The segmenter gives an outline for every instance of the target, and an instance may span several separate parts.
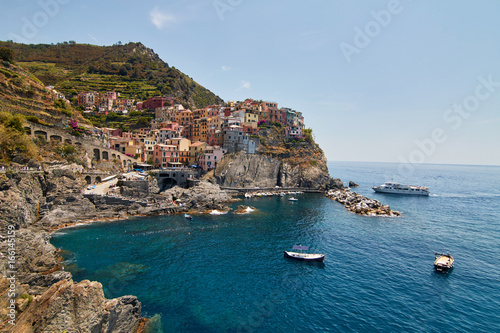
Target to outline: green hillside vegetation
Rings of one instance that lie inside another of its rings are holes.
[[[109,113],[108,115],[104,115],[86,116],[91,122],[95,126],[100,127],[104,127],[117,128],[123,131],[128,131],[142,128],[146,128],[150,127],[150,122],[154,117],[154,111],[131,111],[128,115],[124,115],[115,113]]]
[[[0,112],[0,163],[10,162],[10,161],[15,155],[22,154],[29,157],[35,157],[38,151],[37,147],[26,133],[23,127],[24,117],[18,114],[16,115],[6,112]]]
[[[304,138],[299,140],[293,139],[287,139],[285,135],[285,129],[283,125],[279,123],[273,123],[271,126],[261,126],[259,132],[260,144],[260,153],[266,155],[276,158],[293,166],[300,166],[307,169],[310,166],[316,166],[323,170],[327,170],[326,161],[323,151],[315,141],[313,136],[312,129],[304,129],[303,134]]]
[[[83,91],[95,91],[99,92],[114,91],[118,92],[122,98],[132,98],[140,101],[158,95],[164,95],[173,97],[175,102],[194,108],[199,108],[211,104],[219,104],[223,103],[222,99],[197,83],[192,79],[175,68],[162,61],[157,54],[140,43],[117,44],[112,46],[98,46],[68,42],[51,45],[47,44],[29,45],[10,42],[0,42],[0,47],[7,47],[13,49],[15,60],[27,68],[46,85],[53,85],[55,89],[67,95],[73,95]]]
[[[81,114],[65,102],[56,98],[56,95],[45,89],[44,84],[26,68],[2,59],[0,66],[0,111],[5,111],[14,114],[21,114],[26,117],[37,117],[42,123],[53,124],[51,125],[64,123],[69,118],[76,119],[80,122],[86,122]]]

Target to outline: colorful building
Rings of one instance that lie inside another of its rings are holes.
[[[204,151],[201,155],[199,159],[198,165],[205,171],[208,171],[215,168],[217,164],[223,157],[226,152],[226,149],[216,146],[206,146]]]

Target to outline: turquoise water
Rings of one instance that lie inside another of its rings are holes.
[[[139,296],[145,316],[160,314],[164,332],[395,332],[500,332],[500,270],[500,167],[424,165],[398,180],[398,164],[329,162],[330,172],[345,181],[353,180],[361,186],[356,191],[376,199],[403,213],[401,218],[360,217],[348,212],[338,203],[316,194],[301,194],[297,202],[288,201],[286,196],[243,200],[259,210],[249,215],[195,216],[190,222],[181,216],[166,216],[81,226],[55,233],[52,239],[54,245],[65,250],[66,268],[72,272],[76,281],[87,279],[101,281],[108,298],[131,294]],[[433,194],[429,197],[408,197],[374,193],[370,187],[388,181],[389,174],[395,181],[429,186]],[[327,254],[324,264],[303,263],[283,258],[282,251],[296,244],[309,245],[313,251]],[[447,275],[435,273],[432,266],[435,251],[449,251],[455,258],[455,269]]]

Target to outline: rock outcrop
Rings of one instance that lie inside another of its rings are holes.
[[[141,305],[135,296],[126,296],[109,300],[104,297],[102,286],[99,282],[82,281],[76,284],[71,278],[71,273],[62,270],[58,262],[56,250],[49,242],[50,236],[46,231],[29,228],[25,228],[18,230],[14,230],[15,250],[13,267],[10,263],[3,261],[0,268],[2,276],[7,278],[0,278],[0,317],[3,323],[2,331],[9,332],[61,332],[65,330],[69,332],[136,332],[142,322],[141,313]],[[2,239],[0,245],[1,253],[9,253],[8,239]],[[9,316],[10,312],[9,306],[11,299],[15,301],[15,317]],[[14,318],[15,325],[8,323]]]
[[[102,286],[99,282],[92,282],[85,280],[79,283],[75,283],[70,279],[64,279],[55,283],[42,294],[38,296],[32,296],[25,293],[27,302],[18,304],[18,312],[14,325],[7,322],[2,331],[19,333],[38,332],[136,332],[142,322],[141,315],[141,306],[136,297],[132,296],[125,296],[110,300],[105,299]],[[3,291],[9,282],[3,278],[0,282],[0,287]]]
[[[375,216],[390,216],[392,217],[401,215],[401,213],[396,211],[391,210],[388,205],[382,205],[379,201],[365,197],[355,192],[344,189],[345,190],[331,190],[327,192],[327,197],[328,197],[344,205],[346,209],[350,211],[360,215]]]
[[[299,188],[320,190],[324,190],[332,188],[343,188],[343,184],[340,180],[331,178],[326,167],[326,159],[322,164],[308,162],[304,163],[294,163],[288,159],[283,160],[278,157],[274,157],[256,154],[247,154],[243,152],[229,155],[219,162],[213,174],[213,181],[223,187],[257,188],[272,188],[276,186],[287,188]]]
[[[110,300],[105,299],[101,284],[97,282],[83,281],[79,283],[73,282],[71,274],[61,269],[56,248],[50,244],[49,229],[64,223],[87,217],[95,217],[102,212],[81,195],[80,191],[86,183],[69,168],[58,168],[44,172],[6,173],[0,175],[0,226],[4,231],[0,238],[0,252],[2,257],[0,273],[4,278],[0,279],[0,318],[3,324],[2,331],[11,332],[107,332],[136,332],[142,322],[141,305],[135,296],[127,296]],[[11,319],[9,305],[12,299],[15,303],[15,327],[7,322]],[[12,232],[12,237],[7,237],[7,230]],[[5,260],[8,256],[13,256],[14,260]],[[8,280],[12,275],[16,278]]]
[[[277,159],[268,156],[248,154],[241,152],[226,157],[219,162],[214,173],[215,182],[224,187],[255,187],[268,188],[276,186],[279,180],[281,167],[281,162]]]
[[[176,186],[162,193],[162,196],[166,198],[166,201],[175,202],[181,209],[178,211],[186,211],[202,213],[211,210],[229,211],[229,208],[224,204],[226,203],[232,200],[232,199],[226,191],[221,190],[219,186],[202,180],[197,186],[187,189]]]

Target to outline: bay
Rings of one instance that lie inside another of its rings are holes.
[[[51,242],[65,251],[65,268],[72,272],[75,280],[91,279],[102,282],[107,298],[131,294],[140,298],[145,316],[161,315],[162,332],[343,332],[347,331],[400,332],[481,332],[500,331],[499,265],[500,261],[500,167],[441,165],[421,165],[403,173],[399,164],[390,163],[329,162],[331,175],[361,185],[353,190],[382,202],[403,213],[401,218],[362,217],[346,211],[341,205],[319,194],[300,194],[296,202],[288,201],[288,197],[269,197],[243,200],[233,204],[233,208],[241,204],[253,206],[257,211],[247,215],[195,215],[192,221],[179,216],[166,216],[84,225],[54,233]],[[392,179],[406,184],[430,186],[430,197],[413,197],[374,193],[370,187]],[[283,252],[296,244],[308,245],[312,252],[327,254],[323,264],[297,262],[283,257]],[[450,274],[437,274],[433,269],[434,251],[448,251],[455,257],[455,267]]]

